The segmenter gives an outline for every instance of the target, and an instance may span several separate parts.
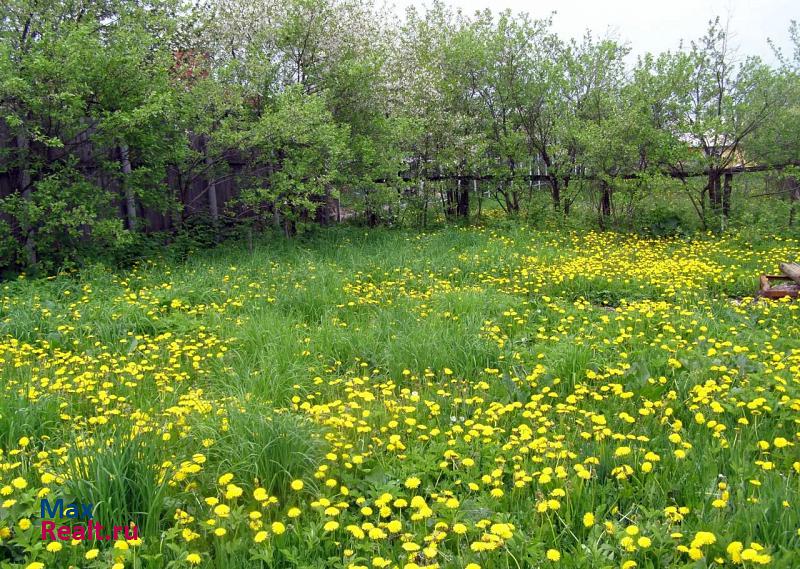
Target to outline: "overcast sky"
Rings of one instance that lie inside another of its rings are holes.
[[[734,45],[738,45],[741,55],[759,55],[771,63],[776,62],[766,41],[769,36],[790,55],[788,28],[791,19],[800,20],[800,0],[771,0],[761,1],[735,0],[671,0],[654,2],[643,0],[505,0],[447,0],[448,4],[469,14],[488,7],[495,11],[510,9],[514,11],[527,11],[533,18],[543,18],[555,11],[554,29],[563,38],[580,37],[587,28],[601,36],[609,34],[618,39],[629,42],[635,56],[649,51],[655,53],[677,48],[681,39],[688,41],[702,36],[707,28],[707,21],[718,14],[723,21],[728,21]],[[400,13],[404,13],[406,7],[413,4],[419,7],[428,4],[409,0],[386,0]]]

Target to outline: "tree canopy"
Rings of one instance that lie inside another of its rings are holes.
[[[723,226],[732,213],[731,171],[758,164],[793,180],[800,155],[800,44],[797,24],[788,22],[795,52],[777,53],[778,67],[738,55],[721,20],[710,21],[707,33],[677,52],[644,55],[632,63],[629,45],[588,33],[579,41],[558,38],[549,18],[536,19],[524,13],[482,11],[468,16],[437,0],[424,12],[411,7],[402,21],[367,0],[221,0],[192,6],[176,0],[86,2],[10,0],[0,14],[0,267],[53,267],[80,262],[89,250],[131,250],[152,227],[153,211],[164,217],[171,232],[180,231],[191,218],[206,215],[217,240],[225,230],[276,224],[289,237],[309,223],[329,221],[331,203],[372,225],[407,220],[428,223],[428,210],[439,207],[446,218],[468,218],[471,200],[491,196],[508,215],[519,215],[535,189],[545,194],[555,215],[567,215],[580,196],[604,226],[638,201],[652,198],[669,179],[681,184],[705,227]],[[705,182],[691,186],[686,177],[702,174]]]

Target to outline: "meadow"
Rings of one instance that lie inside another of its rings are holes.
[[[759,272],[774,272],[778,262],[796,258],[800,240],[773,235],[713,234],[655,239],[609,232],[532,229],[512,222],[477,227],[452,227],[424,232],[336,228],[319,237],[257,242],[253,252],[231,243],[178,260],[153,259],[121,272],[98,267],[46,279],[17,278],[0,286],[0,568],[257,567],[507,569],[529,568],[800,567],[800,302],[752,302]],[[44,499],[93,504],[93,518],[104,525],[135,522],[139,538],[102,541],[42,541],[39,503]]]

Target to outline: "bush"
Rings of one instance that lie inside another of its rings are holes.
[[[664,206],[660,206],[643,214],[637,225],[644,234],[656,237],[663,237],[681,235],[688,235],[691,231],[691,224],[678,212]]]

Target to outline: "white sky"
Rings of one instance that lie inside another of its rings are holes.
[[[641,0],[536,0],[527,2],[523,0],[445,0],[448,4],[468,14],[489,7],[495,12],[507,9],[528,12],[533,18],[543,18],[555,11],[553,28],[562,38],[581,37],[588,27],[597,36],[610,35],[620,40],[629,42],[635,56],[649,51],[655,53],[677,48],[682,38],[688,46],[688,41],[703,36],[709,20],[718,14],[723,22],[728,21],[734,46],[739,46],[739,55],[758,55],[771,63],[776,62],[766,41],[769,36],[787,55],[791,55],[788,31],[790,20],[800,20],[800,0],[663,0],[659,1]],[[428,3],[409,0],[386,0],[401,14],[412,4],[420,8]]]

